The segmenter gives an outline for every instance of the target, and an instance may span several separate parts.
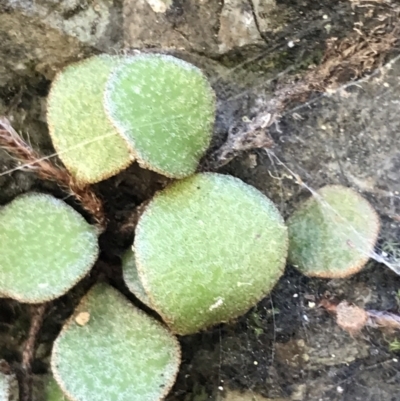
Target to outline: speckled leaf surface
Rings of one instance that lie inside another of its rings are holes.
[[[379,217],[370,204],[356,192],[350,188],[337,185],[323,187],[317,191],[317,197],[312,197],[301,205],[287,221],[289,233],[289,261],[299,269],[305,275],[321,277],[343,277],[357,272],[364,266],[373,251],[379,233],[380,225]]]
[[[118,130],[132,146],[135,156],[142,166],[170,177],[181,178],[194,173],[200,159],[209,146],[215,114],[215,95],[206,78],[200,70],[185,61],[166,55],[148,54],[134,57],[114,71],[106,86],[105,106],[111,120]]]
[[[47,117],[51,138],[60,158],[73,176],[82,183],[94,183],[105,179],[117,173],[125,168],[132,162],[133,158],[130,154],[128,145],[124,139],[119,135],[106,116],[103,105],[103,99],[105,84],[112,69],[122,62],[124,58],[102,55],[93,57],[71,65],[59,73],[52,85],[48,99]]]
[[[161,399],[169,390],[174,382],[179,367],[180,357],[180,349],[177,340],[164,326],[135,307],[113,288],[105,284],[99,284],[92,288],[80,304],[71,320],[67,322],[54,344],[51,363],[54,376],[69,399],[79,401],[156,401]],[[89,313],[90,320],[83,326],[76,323],[75,317],[82,312]]]
[[[34,193],[30,193],[19,197],[4,207],[0,211],[0,293],[23,302],[36,303],[56,298],[64,294],[90,270],[96,260],[98,252],[97,235],[96,229],[85,221],[81,215],[64,202],[49,195]]]
[[[176,182],[157,194],[144,211],[137,226],[134,245],[140,278],[153,306],[169,325],[172,330],[180,334],[189,334],[216,323],[227,321],[244,313],[270,291],[284,270],[287,253],[287,229],[279,212],[271,201],[259,191],[234,177],[210,173],[204,173]]]
[[[135,260],[135,255],[132,249],[129,249],[123,256],[122,261],[123,277],[126,284],[130,291],[142,302],[147,306],[151,307],[151,302],[140,280]]]

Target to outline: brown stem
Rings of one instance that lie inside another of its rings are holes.
[[[42,325],[47,307],[46,303],[33,307],[32,306],[31,322],[27,339],[24,345],[22,353],[22,360],[19,377],[20,401],[32,401],[32,365],[35,353],[35,347],[38,335]]]
[[[16,158],[22,164],[21,169],[35,172],[41,179],[53,181],[57,182],[63,189],[72,194],[93,217],[101,228],[104,228],[106,223],[102,202],[89,186],[79,184],[66,170],[55,165],[48,160],[42,157],[29,146],[18,134],[13,128],[10,123],[6,118],[0,118],[0,147]]]

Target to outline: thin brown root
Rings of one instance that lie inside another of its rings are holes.
[[[106,222],[102,202],[95,193],[89,186],[85,186],[79,185],[73,177],[64,169],[54,165],[50,161],[45,160],[26,143],[13,128],[10,123],[6,118],[0,118],[0,146],[18,161],[22,166],[22,170],[29,171],[36,173],[38,177],[42,179],[56,182],[66,191],[74,196],[93,217],[101,228],[105,228]]]
[[[35,347],[40,329],[42,325],[47,307],[47,304],[41,304],[32,308],[31,322],[27,339],[24,345],[22,353],[22,361],[19,376],[19,383],[20,401],[32,401],[32,365],[35,353]]]

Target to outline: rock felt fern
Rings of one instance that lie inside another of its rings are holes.
[[[206,78],[200,70],[185,61],[166,55],[149,54],[133,57],[114,70],[106,86],[105,106],[111,120],[120,133],[128,142],[132,148],[135,156],[142,167],[152,170],[173,178],[181,178],[194,173],[199,161],[209,146],[215,114],[215,95]]]
[[[172,183],[148,202],[136,228],[134,247],[123,256],[123,275],[129,289],[145,304],[160,314],[168,328],[132,305],[128,300],[107,284],[96,284],[82,300],[54,343],[51,360],[52,373],[56,381],[50,380],[46,388],[48,401],[160,401],[174,384],[180,361],[180,347],[172,332],[184,335],[233,319],[244,313],[270,291],[284,271],[288,245],[287,229],[279,212],[270,200],[256,189],[233,177],[211,173],[193,175],[210,143],[215,113],[215,94],[201,71],[188,63],[166,55],[147,54],[133,57],[97,56],[70,66],[60,73],[52,86],[48,101],[48,118],[50,133],[55,147],[71,176],[66,179],[80,189],[118,173],[136,159],[142,167],[182,180]],[[75,211],[63,202],[48,195],[28,194],[16,199],[0,211],[0,294],[25,302],[38,303],[60,297],[91,269],[98,255],[98,232]]]
[[[289,233],[289,261],[299,269],[304,275],[329,278],[340,278],[356,273],[365,265],[373,251],[378,237],[380,226],[379,217],[370,204],[356,192],[352,189],[337,185],[323,187],[317,191],[318,197],[313,197],[302,204],[287,221]]]
[[[49,195],[34,193],[30,193],[17,198],[0,210],[0,294],[26,303],[39,303],[59,297],[66,292],[84,276],[88,273],[97,258],[98,250],[96,229],[88,224],[81,215],[65,203]]]
[[[227,321],[244,313],[270,291],[283,272],[287,253],[287,231],[282,218],[273,203],[259,191],[234,177],[205,172],[174,183],[156,195],[146,208],[137,225],[134,246],[140,280],[154,308],[174,332],[181,334],[194,333],[211,325]]]
[[[81,183],[88,184],[101,181],[117,173],[125,168],[132,162],[133,158],[126,143],[107,118],[103,105],[104,89],[111,71],[122,62],[123,58],[104,55],[93,57],[69,66],[59,73],[52,85],[48,100],[47,118],[51,137],[55,148],[59,156],[72,175]]]
[[[56,340],[53,349],[51,363],[53,373],[56,380],[69,399],[79,401],[158,401],[166,395],[174,382],[180,364],[180,349],[177,340],[164,326],[129,303],[126,299],[110,286],[103,284],[99,284],[90,290]],[[77,324],[80,313],[88,313],[89,319],[86,324]]]

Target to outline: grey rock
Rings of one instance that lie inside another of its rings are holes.
[[[275,12],[278,12],[277,5],[275,0],[252,0],[253,9],[255,18],[258,26],[258,28],[261,33],[265,33],[273,31],[277,28],[277,24],[274,17]]]
[[[20,80],[28,79],[40,74],[51,80],[59,69],[70,62],[83,58],[96,51],[114,52],[120,48],[122,35],[121,16],[121,9],[115,6],[111,0],[100,0],[95,2],[70,0],[61,2],[49,0],[26,1],[22,0],[3,0],[0,6],[0,40],[2,44],[0,48],[0,87],[14,84]]]
[[[249,45],[262,44],[263,41],[258,30],[256,22],[254,18],[252,7],[250,6],[249,2],[240,0],[229,0],[224,2],[224,5],[221,12],[220,23],[220,27],[218,35],[219,45],[218,49],[220,53],[224,53],[236,48],[240,48]]]
[[[158,48],[165,50],[184,50],[212,56],[221,54],[250,45],[260,45],[264,42],[258,30],[251,5],[247,0],[230,0],[219,2],[213,0],[193,1],[188,1],[176,3],[165,2],[161,0],[139,0],[135,1],[124,1],[124,30],[125,46],[129,48],[141,48],[145,47]]]

